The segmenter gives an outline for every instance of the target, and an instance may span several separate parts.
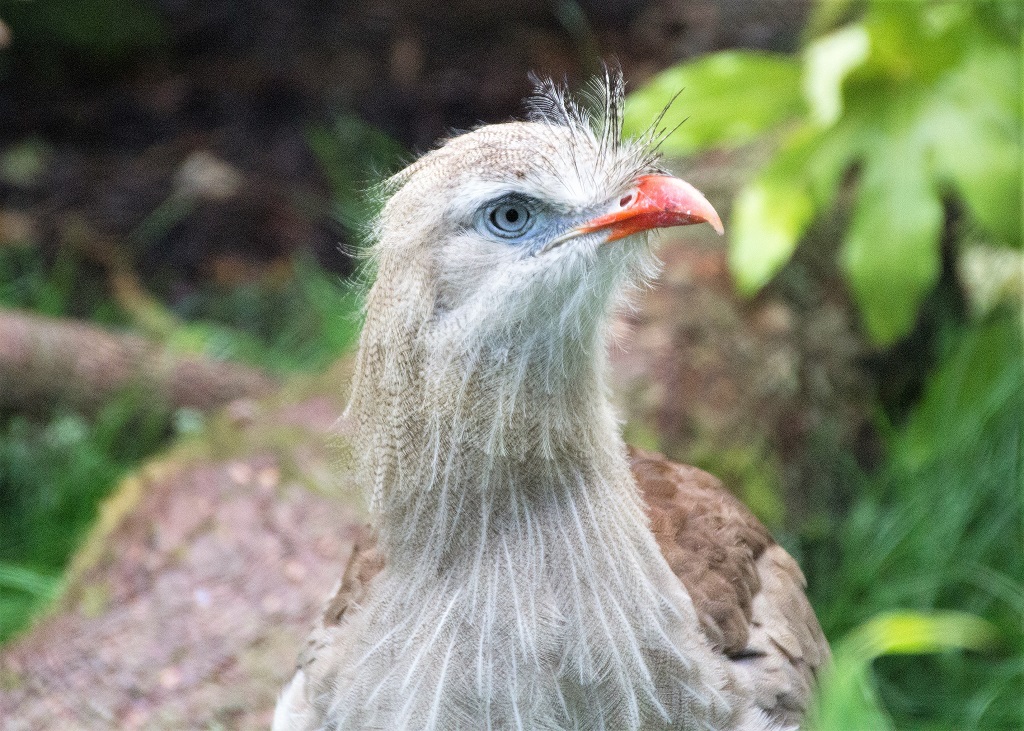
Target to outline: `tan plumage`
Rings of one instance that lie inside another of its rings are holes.
[[[766,729],[797,725],[828,649],[805,595],[800,570],[753,516],[709,475],[624,446],[607,396],[605,353],[610,309],[657,271],[645,229],[707,220],[720,226],[708,203],[684,183],[658,175],[647,141],[620,142],[621,81],[604,88],[604,111],[593,121],[548,86],[536,99],[534,121],[485,127],[454,139],[395,176],[379,221],[373,253],[378,276],[369,296],[348,417],[353,427],[355,455],[375,514],[376,537],[355,554],[276,711],[275,729],[411,728]]]

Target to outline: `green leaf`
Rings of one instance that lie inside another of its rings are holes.
[[[806,161],[801,169],[790,173],[805,176],[818,209],[825,210],[831,206],[844,176],[859,157],[871,146],[875,136],[874,126],[864,124],[860,118],[850,114],[845,114],[835,126],[823,131],[808,127],[808,133],[814,132],[813,148],[809,150]]]
[[[827,133],[813,126],[800,127],[791,132],[768,167],[753,181],[744,187],[736,197],[730,222],[730,267],[739,290],[745,294],[752,294],[766,284],[789,260],[815,215],[831,205],[842,176],[863,144],[856,125],[838,125]]]
[[[791,257],[799,241],[814,216],[814,202],[810,192],[800,179],[777,174],[777,168],[768,171],[742,189],[737,196],[732,210],[729,262],[737,287],[744,294],[753,294],[766,284]]]
[[[849,73],[864,63],[868,56],[870,45],[869,35],[863,25],[856,24],[843,28],[810,44],[804,51],[803,92],[813,120],[820,125],[826,127],[833,125],[840,117],[842,110],[842,84]]]
[[[871,662],[882,655],[934,653],[952,649],[987,649],[995,644],[997,632],[990,623],[973,615],[954,611],[927,613],[906,611],[880,614],[846,636],[836,647],[832,665],[823,676],[818,696],[806,724],[806,728],[827,731],[834,729],[882,730],[893,728],[893,724],[882,710],[871,680]]]
[[[926,382],[925,390],[906,423],[900,436],[891,446],[892,456],[905,475],[919,469],[939,452],[948,458],[959,445],[970,445],[988,431],[987,424],[1002,411],[1014,406],[1014,394],[1024,395],[1024,342],[1021,338],[1020,324],[997,320],[971,329],[959,337]],[[972,469],[979,468],[981,460],[975,457]],[[1001,253],[1012,254],[1003,248]],[[1010,454],[1005,459],[1014,459]]]
[[[1016,45],[1020,44],[1024,27],[1024,6],[1017,0],[991,0],[986,3],[979,3],[975,11],[980,22],[993,31],[1006,38]]]
[[[970,649],[979,650],[991,647],[996,643],[998,633],[990,623],[973,615],[955,611],[928,613],[905,611],[885,613],[874,618],[853,632],[840,649],[858,661],[868,661],[883,655],[932,653],[952,649]]]
[[[806,41],[835,29],[847,21],[857,8],[857,0],[823,0],[813,4],[805,25],[803,37]]]
[[[1022,187],[1022,161],[1020,141],[998,136],[983,128],[976,128],[975,134],[965,138],[962,147],[957,151],[949,150],[956,145],[950,144],[942,160],[945,171],[964,200],[974,220],[999,242],[1011,246],[1020,247],[1022,242],[1022,218],[1021,203]]]
[[[941,180],[950,184],[963,199],[974,220],[1000,243],[1018,247],[1022,245],[1022,219],[1021,204],[1024,155],[1022,151],[1021,76],[1018,61],[1010,49],[996,44],[976,42],[970,56],[935,89],[931,106],[924,115],[925,133],[935,147],[937,170]]]
[[[640,136],[649,130],[675,96],[680,95],[662,124],[670,129],[683,118],[687,119],[663,142],[662,149],[667,155],[683,155],[715,146],[735,146],[749,141],[762,132],[801,112],[800,69],[797,60],[788,56],[746,51],[731,51],[714,54],[693,62],[676,66],[663,72],[627,98],[623,130],[630,136]]]
[[[968,45],[965,41],[965,32],[971,18],[970,3],[935,3],[918,0],[898,2],[883,0],[874,2],[864,20],[864,25],[868,32],[871,46],[870,65],[892,81],[932,83],[941,72],[957,63],[961,54]]]
[[[10,590],[17,590],[31,595],[40,599],[47,600],[53,598],[59,584],[59,578],[36,571],[28,567],[24,566],[0,562],[0,588]]]
[[[878,142],[867,159],[860,183],[852,221],[844,243],[843,266],[859,306],[864,324],[869,335],[877,344],[886,345],[909,332],[915,321],[920,304],[938,278],[940,266],[939,236],[943,223],[943,210],[931,180],[923,150],[913,141],[894,132],[893,137]]]

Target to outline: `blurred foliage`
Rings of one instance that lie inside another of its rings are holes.
[[[241,360],[279,374],[320,371],[353,344],[359,332],[361,300],[358,287],[318,268],[314,262],[300,256],[292,263],[292,276],[277,285],[251,283],[229,288],[206,284],[169,311],[154,300],[146,304],[160,309],[158,332],[144,326],[147,334],[177,350],[214,358]],[[137,323],[135,314],[125,312],[110,298],[101,278],[80,275],[83,264],[74,251],[63,247],[51,263],[35,248],[14,247],[0,250],[0,306],[29,310],[54,317],[77,316],[108,326],[127,327]]]
[[[76,60],[101,64],[120,61],[133,52],[158,46],[166,42],[168,36],[165,24],[154,3],[143,0],[0,0],[0,17],[10,27],[12,42],[6,52],[26,59],[41,79],[59,72],[68,55]]]
[[[1024,584],[1024,386],[1024,348],[1019,317],[1003,312],[984,325],[951,327],[943,339],[943,355],[920,400],[905,423],[897,428],[883,423],[889,458],[876,474],[859,478],[857,498],[843,524],[823,538],[803,546],[803,561],[809,577],[813,601],[829,637],[847,637],[837,644],[837,680],[843,687],[826,689],[826,698],[847,698],[857,688],[867,688],[864,708],[874,707],[871,698],[876,692],[898,728],[973,729],[1024,728]],[[883,657],[875,663],[876,686],[863,679],[867,664],[877,654],[914,651],[914,645],[889,645],[924,635],[920,649],[945,649],[952,645],[976,647],[978,638],[990,636],[969,619],[945,625],[884,624],[887,613],[901,610],[962,612],[987,620],[996,629],[997,650],[986,654],[946,652],[924,657]],[[866,633],[878,631],[878,626],[889,626],[891,638],[876,651],[856,650]],[[822,706],[823,719],[836,717],[828,699]],[[960,640],[950,627],[962,625]]]
[[[0,152],[0,181],[21,188],[30,188],[39,184],[44,178],[52,153],[52,148],[39,136],[30,136]]]
[[[131,468],[166,442],[172,428],[168,411],[152,404],[152,399],[146,394],[126,393],[104,406],[91,420],[60,408],[43,421],[23,415],[0,416],[0,538],[0,642],[9,637],[27,623],[29,617],[55,595],[65,563],[95,518],[98,504],[112,485]]]
[[[854,631],[834,648],[833,664],[823,674],[818,700],[805,724],[808,729],[831,731],[839,729],[873,731],[887,731],[894,726],[880,706],[870,678],[870,667],[873,660],[886,655],[932,653],[953,649],[989,649],[995,644],[997,633],[990,624],[969,614],[950,612],[929,614],[918,612],[900,612],[879,615]]]
[[[359,285],[324,271],[309,257],[299,253],[286,271],[232,288],[200,281],[194,292],[169,307],[148,292],[124,261],[108,272],[72,246],[62,246],[49,256],[32,240],[0,248],[0,307],[29,310],[54,317],[77,317],[115,328],[132,328],[178,351],[201,354],[209,358],[242,360],[281,375],[322,370],[353,345],[359,333],[362,298]],[[14,634],[57,593],[63,567],[96,514],[98,504],[124,474],[164,446],[173,435],[201,427],[201,415],[185,409],[173,414],[152,404],[148,394],[125,393],[89,418],[60,407],[40,414],[0,414],[0,642]],[[334,127],[311,129],[308,141],[337,193],[335,216],[354,236],[364,233],[376,204],[359,193],[400,158],[403,150],[389,138],[356,119],[343,116]],[[34,174],[20,153],[0,160],[0,175]],[[173,195],[150,216],[153,220],[187,211]],[[112,298],[115,276],[128,280],[131,297]]]
[[[208,286],[178,304],[175,314],[184,319],[169,333],[172,346],[217,357],[244,360],[278,373],[321,370],[354,344],[360,330],[362,298],[358,276],[346,281],[322,271],[312,259],[299,255],[293,262],[292,275],[279,287],[261,283],[245,284],[228,289]],[[379,204],[371,189],[400,163],[407,152],[394,139],[352,115],[341,115],[333,125],[311,127],[306,134],[307,142],[330,182],[333,195],[333,216],[356,242],[364,239]]]
[[[173,414],[153,403],[150,394],[129,392],[105,405],[97,414],[89,417],[60,408],[32,415],[0,413],[0,642],[12,635],[55,595],[63,568],[95,516],[98,504],[124,474],[161,448],[176,434],[196,429],[197,414],[185,409]],[[173,348],[214,358],[244,360],[276,373],[313,372],[323,369],[354,343],[358,333],[361,298],[354,288],[302,259],[295,262],[293,277],[277,288],[254,284],[223,291],[210,286],[184,301],[170,318],[179,324],[167,334],[166,343]],[[78,276],[81,264],[71,251],[64,250],[49,266],[37,250],[29,248],[0,249],[0,306],[32,310],[53,316],[66,316],[73,311],[107,325],[127,326],[133,319],[109,299],[97,278]]]
[[[1022,127],[1020,47],[1023,7],[1013,0],[954,2],[870,0],[857,20],[832,28],[861,4],[822,1],[810,26],[810,37],[799,56],[740,51],[721,52],[668,70],[628,97],[626,132],[639,135],[679,90],[688,119],[665,140],[662,150],[672,156],[718,146],[733,146],[767,136],[776,144],[772,158],[735,199],[730,225],[730,264],[740,290],[756,293],[788,261],[812,221],[836,208],[846,180],[853,174],[856,190],[842,251],[842,265],[861,312],[866,332],[879,344],[889,344],[910,331],[922,302],[939,278],[945,200],[954,200],[966,210],[981,239],[996,244],[1021,247]]]
[[[366,227],[377,211],[378,202],[370,192],[375,185],[389,176],[408,155],[397,141],[354,115],[341,115],[332,126],[312,126],[307,132],[307,141],[330,180],[335,202],[334,214],[344,227],[358,239],[367,234]]]
[[[63,247],[51,261],[32,245],[0,247],[0,307],[28,310],[52,317],[73,316],[84,318],[104,325],[123,325],[127,323],[126,315],[120,311],[109,297],[102,279],[81,274],[83,265],[79,253]]]
[[[169,344],[177,349],[201,353],[213,358],[242,360],[277,373],[316,372],[325,368],[354,343],[361,327],[360,313],[362,298],[357,286],[322,270],[313,261],[300,257],[293,262],[293,276],[280,286],[252,283],[225,289],[209,286],[183,300],[175,311],[186,320],[170,334]]]

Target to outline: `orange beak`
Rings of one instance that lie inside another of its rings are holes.
[[[671,176],[661,175],[647,175],[639,178],[634,189],[620,198],[614,210],[585,223],[577,229],[581,233],[590,233],[596,231],[607,231],[606,241],[611,242],[642,231],[658,228],[705,223],[709,223],[720,236],[725,233],[719,214],[699,191],[687,182]]]
[[[724,227],[717,212],[701,193],[688,183],[672,176],[662,175],[646,175],[638,178],[634,188],[620,197],[609,212],[594,218],[552,239],[533,255],[543,254],[571,240],[590,233],[605,232],[605,243],[621,239],[630,235],[651,229],[702,223],[709,223],[719,235],[724,234]]]

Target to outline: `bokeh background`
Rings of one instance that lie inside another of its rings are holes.
[[[1022,256],[1022,8],[1016,0],[460,0],[448,3],[300,0],[0,0],[0,715],[8,728],[263,728],[317,607],[339,573],[364,516],[339,459],[334,423],[343,406],[364,283],[358,274],[362,232],[374,209],[363,191],[453,131],[521,115],[532,72],[580,87],[608,61],[620,66],[628,82],[627,134],[642,134],[667,105],[665,163],[703,190],[726,219],[725,240],[701,228],[674,230],[662,238],[663,280],[615,324],[625,345],[613,353],[616,395],[630,441],[715,472],[754,509],[806,569],[810,595],[837,655],[808,726],[823,729],[1024,729],[1024,260]]]

